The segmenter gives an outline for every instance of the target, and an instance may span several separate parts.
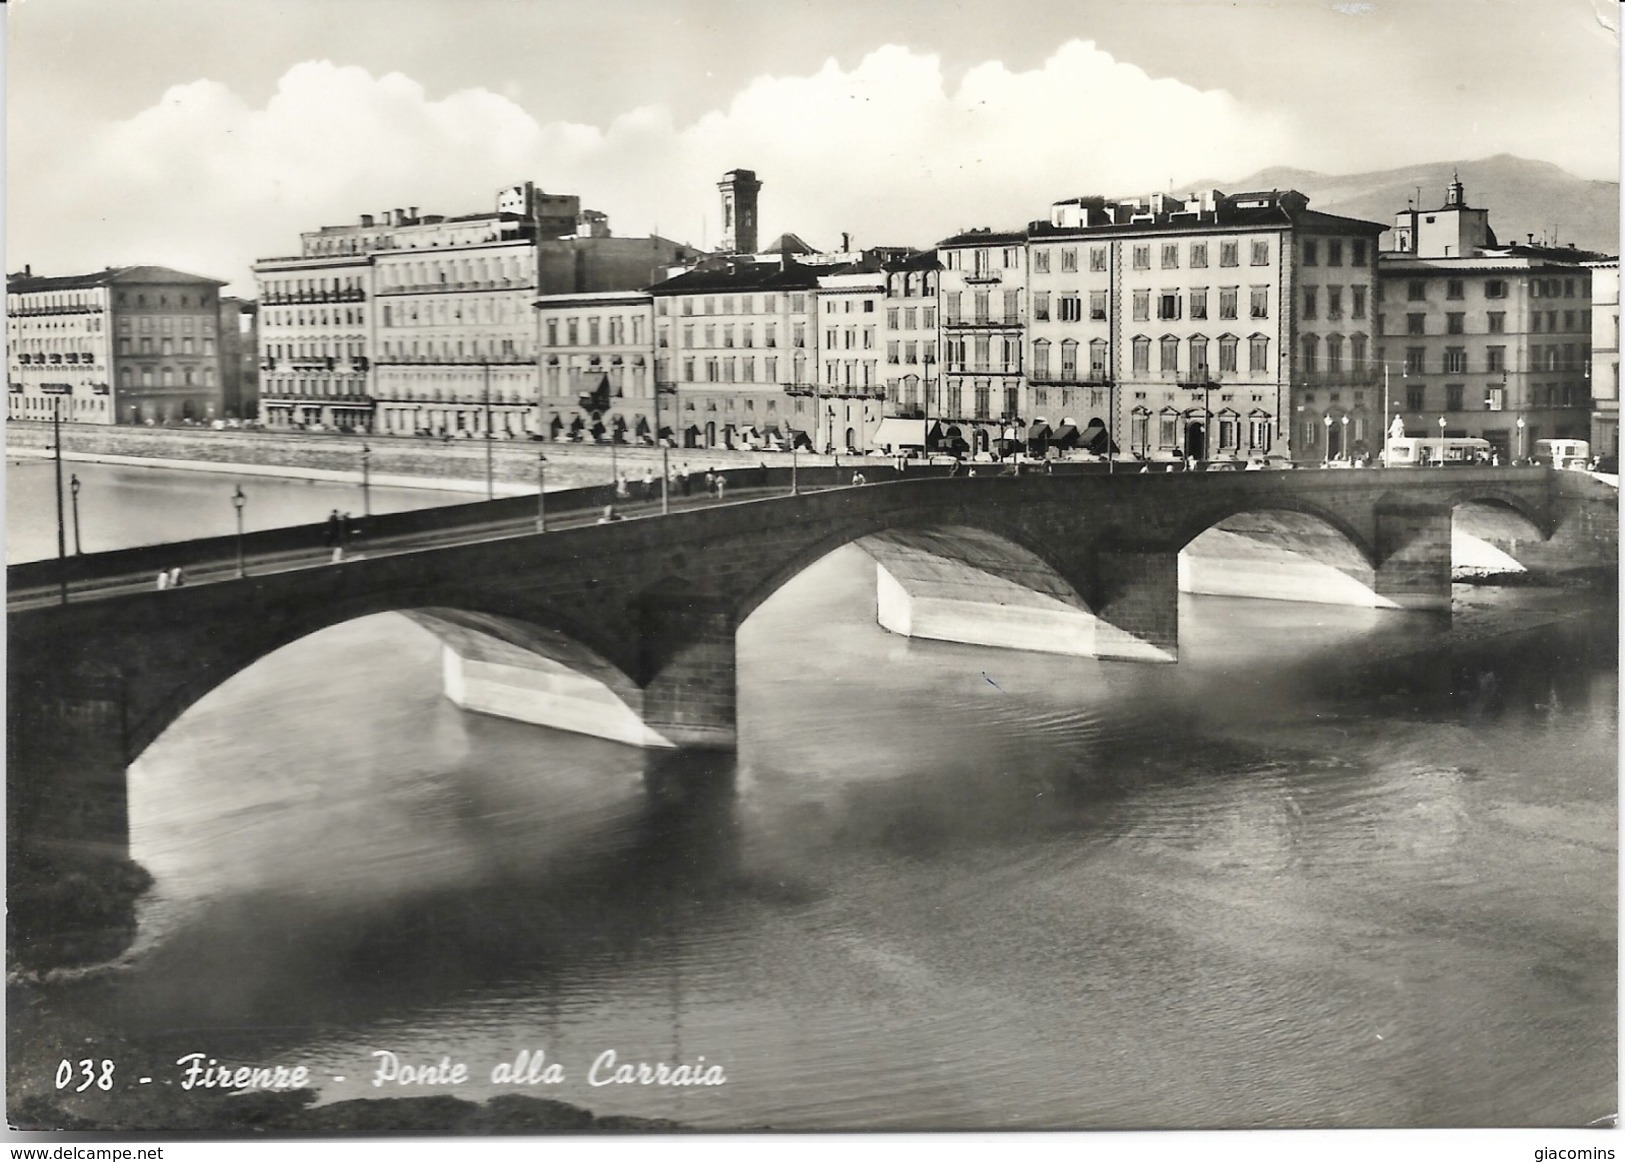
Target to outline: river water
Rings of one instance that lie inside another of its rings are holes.
[[[851,546],[818,562],[755,612],[739,632],[739,754],[673,757],[459,711],[441,696],[439,643],[396,614],[355,621],[297,642],[234,677],[185,714],[130,770],[133,855],[157,877],[138,941],[120,971],[57,987],[54,1003],[134,1040],[234,1063],[309,1064],[327,1100],[441,1091],[368,1084],[379,1050],[411,1063],[466,1062],[468,1099],[514,1090],[707,1128],[1111,1127],[1579,1125],[1614,1112],[1616,1099],[1617,632],[1612,608],[1570,591],[1458,587],[1455,629],[1420,614],[1186,596],[1178,666],[1102,662],[901,639],[875,625],[873,563]],[[727,1084],[689,1089],[591,1084],[590,1067],[608,1049],[620,1060],[722,1065]],[[491,1069],[527,1049],[565,1067],[560,1085],[492,1084]]]

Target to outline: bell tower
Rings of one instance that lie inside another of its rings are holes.
[[[720,249],[725,252],[753,254],[757,248],[757,198],[761,185],[753,171],[740,169],[728,172],[718,184],[722,203],[722,233]]]

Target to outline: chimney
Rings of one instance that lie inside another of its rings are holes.
[[[408,217],[413,220],[418,219],[418,207],[413,206],[408,208]]]
[[[842,242],[842,253],[850,253],[851,249],[851,235],[847,232],[842,232],[841,236]]]
[[[360,217],[360,225],[363,227],[374,227],[374,219],[372,215],[368,214],[362,214]]]

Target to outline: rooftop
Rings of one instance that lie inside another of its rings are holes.
[[[77,290],[116,284],[162,284],[224,286],[227,281],[194,275],[160,266],[140,265],[114,268],[88,274],[49,277],[32,275],[29,270],[7,275],[7,294]]]

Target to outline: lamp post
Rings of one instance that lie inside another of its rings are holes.
[[[790,490],[792,495],[799,495],[798,480],[798,446],[799,442],[796,437],[796,430],[791,428],[791,448],[792,470]]]
[[[60,603],[68,604],[63,493],[60,396],[52,396],[54,466],[58,553],[58,576]]]
[[[1330,451],[1330,433],[1334,420],[1329,414],[1324,417],[1323,423],[1326,429],[1326,440],[1323,467],[1329,467],[1331,458]]]
[[[75,555],[81,555],[82,551],[80,535],[78,500],[81,484],[75,473],[70,479],[70,488],[71,496]]]
[[[484,392],[484,428],[487,496],[488,500],[494,499],[494,481],[490,381],[490,366],[488,361],[482,361]]]
[[[654,398],[654,416],[655,440],[661,451],[661,470],[660,479],[661,511],[663,515],[669,513],[669,463],[667,443],[661,434],[660,409],[660,398],[662,386],[657,375],[653,382]]]
[[[1517,457],[1520,462],[1524,459],[1524,432],[1526,424],[1524,416],[1520,414],[1517,418],[1516,423],[1517,436],[1518,440],[1517,447]]]
[[[370,516],[370,447],[364,442],[361,449],[361,484],[363,496],[363,508],[364,516]]]
[[[1442,467],[1445,461],[1444,437],[1447,425],[1447,421],[1445,416],[1441,415],[1438,421],[1438,426],[1440,434],[1440,442],[1438,452],[1439,463]]]
[[[536,521],[536,532],[541,533],[546,532],[545,487],[545,464],[547,460],[544,452],[538,450],[538,499]]]
[[[244,541],[244,510],[246,503],[246,497],[239,483],[231,497],[231,502],[235,510],[237,531],[236,536],[237,578],[246,578],[246,571]]]
[[[1348,436],[1349,415],[1345,413],[1340,418],[1341,429],[1342,433],[1341,442],[1341,454],[1343,459],[1348,462],[1352,460],[1349,447]]]

